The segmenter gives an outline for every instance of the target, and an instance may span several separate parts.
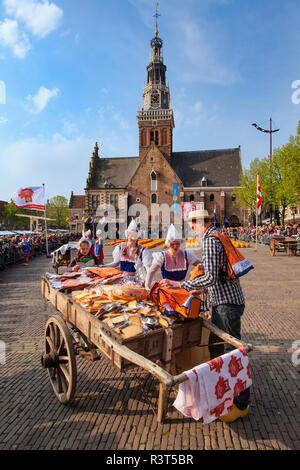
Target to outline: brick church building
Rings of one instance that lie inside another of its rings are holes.
[[[125,214],[126,221],[131,220],[129,208],[135,204],[143,204],[147,209],[146,216],[142,213],[139,221],[145,229],[151,225],[151,216],[159,226],[160,233],[164,234],[167,227],[161,227],[162,219],[156,208],[166,203],[170,208],[170,222],[174,222],[173,201],[181,208],[183,203],[202,202],[212,217],[215,208],[217,222],[222,226],[226,219],[233,223],[243,222],[243,213],[233,205],[233,189],[240,185],[240,175],[242,171],[241,152],[240,147],[228,149],[173,152],[173,133],[175,126],[173,111],[170,104],[170,91],[166,81],[166,67],[164,63],[162,51],[163,41],[159,38],[157,29],[155,35],[151,42],[152,55],[147,69],[147,83],[143,91],[143,107],[138,111],[137,118],[139,134],[139,155],[135,157],[103,158],[100,154],[97,142],[92,155],[85,191],[85,214],[92,216],[97,225],[96,209],[99,205],[112,204],[116,210],[117,219],[121,214]]]

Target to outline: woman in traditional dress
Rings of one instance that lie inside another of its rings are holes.
[[[31,253],[30,244],[26,238],[27,237],[24,237],[21,243],[21,253],[24,259],[24,266],[27,266],[29,262],[29,257],[30,259]]]
[[[99,261],[96,256],[92,253],[91,248],[91,243],[89,239],[85,238],[81,238],[81,239],[78,243],[79,250],[77,255],[73,261],[70,265],[72,269],[72,271],[79,271],[80,268],[87,267],[98,266],[100,262]]]
[[[125,243],[123,242],[115,248],[112,254],[114,261],[111,263],[104,265],[104,267],[114,267],[119,269],[122,271],[134,274],[136,273],[136,269],[137,263],[140,263],[145,271],[147,272],[150,267],[152,263],[152,257],[150,252],[144,247],[137,242],[140,237],[140,232],[134,220],[132,220],[129,225],[127,230],[125,231],[126,241]],[[145,272],[144,275],[145,278]]]
[[[182,238],[173,224],[171,224],[168,231],[165,244],[168,248],[167,250],[153,254],[153,262],[151,267],[148,272],[145,284],[146,288],[150,289],[152,286],[154,277],[156,272],[161,269],[162,278],[165,279],[175,281],[183,281],[187,274],[190,265],[196,266],[196,265],[200,264],[200,261],[192,250],[181,250]]]

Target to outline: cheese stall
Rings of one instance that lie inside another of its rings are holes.
[[[159,393],[157,415],[158,422],[163,422],[167,407],[169,391],[175,385],[188,379],[184,371],[184,366],[180,368],[180,359],[185,358],[196,361],[191,367],[202,362],[208,361],[208,332],[216,333],[222,343],[229,343],[237,348],[245,347],[247,351],[252,349],[251,345],[246,345],[221,330],[211,323],[208,313],[207,299],[205,295],[194,297],[187,293],[187,301],[176,308],[176,291],[166,292],[159,288],[159,283],[153,286],[150,295],[138,279],[114,268],[88,267],[77,273],[54,274],[46,273],[41,280],[41,289],[43,297],[52,304],[56,312],[47,319],[44,330],[44,351],[41,359],[42,365],[47,370],[52,388],[58,400],[63,404],[68,404],[75,397],[77,376],[76,355],[94,361],[104,356],[112,365],[125,374],[131,368],[139,368],[155,377],[159,382]]]

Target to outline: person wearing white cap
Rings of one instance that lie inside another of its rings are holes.
[[[92,253],[94,254],[94,250],[95,240],[92,235],[92,233],[90,229],[89,229],[82,235],[86,238],[90,240],[91,244],[91,248],[90,248]]]
[[[130,223],[126,231],[125,230],[126,242],[122,242],[118,247],[117,245],[113,252],[113,256],[114,262],[104,265],[104,267],[119,267],[120,271],[128,272],[134,274],[136,273],[136,263],[140,260],[144,268],[147,272],[151,265],[152,261],[152,256],[150,252],[144,247],[138,243],[138,239],[140,238],[141,234],[134,219]]]
[[[102,232],[99,228],[96,233],[97,238],[95,242],[94,249],[94,253],[102,266],[103,263],[104,256],[103,247],[103,239],[101,236]]]
[[[180,248],[182,243],[182,238],[181,236],[173,224],[171,224],[168,231],[165,243],[168,248],[167,250],[157,253],[153,253],[153,262],[146,279],[145,285],[148,290],[152,287],[154,275],[159,268],[161,269],[162,277],[163,279],[177,282],[184,280],[188,271],[190,265],[199,265],[200,261],[192,250],[183,250]]]
[[[85,267],[98,266],[100,263],[96,256],[92,253],[91,248],[92,246],[90,240],[87,238],[82,237],[78,243],[78,254],[69,266],[72,268],[72,271],[79,271],[79,269]]]

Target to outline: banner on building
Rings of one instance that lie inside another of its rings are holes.
[[[173,184],[173,214],[175,217],[178,213],[178,186],[177,184]]]
[[[182,204],[181,202],[182,212],[182,217],[183,219],[187,219],[190,212],[193,211],[198,210],[203,211],[204,209],[204,203],[202,202],[183,202]]]

